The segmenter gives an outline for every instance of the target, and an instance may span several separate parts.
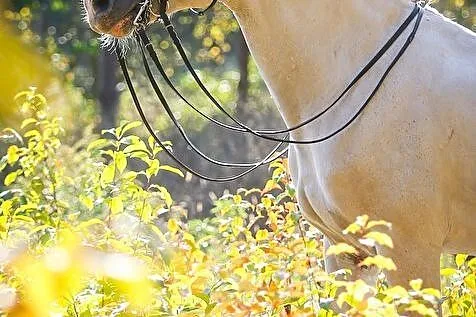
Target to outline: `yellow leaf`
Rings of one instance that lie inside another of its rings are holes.
[[[342,253],[351,254],[358,254],[358,251],[352,246],[345,243],[337,243],[339,244],[331,245],[326,251],[326,256],[344,254]]]
[[[262,198],[262,202],[264,206],[264,207],[268,209],[271,208],[272,204],[272,200],[268,197],[264,197]]]
[[[233,220],[231,225],[233,233],[236,236],[240,233],[243,228],[244,221],[243,220],[241,217],[235,217]]]
[[[445,276],[449,276],[453,275],[458,271],[454,268],[444,268],[440,270],[440,275]]]
[[[99,149],[101,149],[109,145],[109,141],[105,139],[99,138],[101,139],[96,140],[92,142],[88,145],[87,150],[89,152]]]
[[[18,175],[17,171],[9,173],[5,178],[4,181],[5,186],[8,186],[15,182],[15,179],[16,181]]]
[[[455,262],[459,269],[464,264],[468,256],[469,255],[463,254],[457,254],[455,258]]]
[[[264,189],[262,190],[262,194],[265,194],[275,189],[281,189],[281,187],[273,180],[268,180],[266,184]]]
[[[421,289],[423,283],[422,279],[414,279],[416,280],[411,280],[409,283],[412,289],[416,291],[422,290]]]
[[[128,131],[134,128],[138,127],[142,125],[142,122],[140,121],[135,121],[127,123],[122,127],[120,134],[120,138],[121,137]]]
[[[124,153],[120,152],[117,152],[115,156],[115,160],[116,166],[119,172],[122,174],[127,166],[127,159]]]
[[[269,233],[267,230],[262,229],[260,230],[256,233],[256,241],[263,241],[268,239]]]
[[[19,149],[16,145],[13,145],[9,147],[7,151],[7,160],[8,164],[12,165],[17,162],[17,161],[19,158],[19,153],[18,155]]]
[[[386,221],[380,220],[374,221],[376,220],[372,220],[368,222],[366,226],[366,229],[371,229],[377,226],[383,226],[388,228],[391,229],[392,225],[391,223]]]
[[[168,222],[167,227],[170,232],[174,234],[178,232],[179,228],[179,226],[176,220],[177,219],[171,218]]]
[[[178,169],[168,165],[164,165],[160,166],[159,170],[164,170],[178,175],[184,178],[185,176],[182,171]]]
[[[374,265],[379,268],[381,269],[388,270],[396,270],[396,266],[392,259],[379,255],[377,255],[373,257],[368,257],[358,265],[361,266],[367,266],[369,267]]]
[[[118,196],[111,198],[111,206],[110,206],[112,214],[115,215],[123,212],[124,208],[122,198]]]
[[[400,298],[404,298],[409,296],[407,290],[401,286],[396,286],[385,290],[385,294],[393,299]]]
[[[376,243],[382,246],[387,246],[385,247],[393,248],[394,247],[393,242],[390,236],[384,233],[378,232],[370,232],[364,236],[364,238],[373,240]]]
[[[94,205],[94,201],[89,197],[81,195],[79,198],[81,203],[88,209],[90,210],[93,209]]]
[[[234,195],[233,197],[233,201],[235,204],[239,204],[242,202],[242,198],[241,195]]]
[[[101,183],[106,184],[112,183],[114,179],[115,173],[115,167],[113,163],[112,163],[107,166],[104,169],[101,175]]]
[[[467,285],[469,289],[473,291],[473,292],[476,291],[476,275],[474,274],[468,274],[464,279],[465,284]]]
[[[205,288],[207,287],[208,279],[208,278],[201,276],[200,276],[196,278],[195,279],[191,285],[192,294],[197,294],[204,293]]]

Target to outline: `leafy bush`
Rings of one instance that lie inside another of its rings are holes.
[[[342,270],[327,275],[323,269],[324,259],[321,234],[302,218],[295,200],[295,192],[286,172],[286,160],[278,160],[270,165],[272,176],[263,190],[242,190],[217,199],[210,219],[188,220],[174,210],[171,196],[165,188],[151,180],[162,172],[182,175],[180,171],[159,161],[161,150],[151,138],[144,140],[131,134],[131,130],[140,126],[139,122],[124,122],[117,128],[103,131],[102,137],[70,146],[62,143],[63,131],[60,118],[48,118],[45,98],[32,90],[16,96],[24,112],[31,112],[32,117],[24,120],[20,132],[7,128],[1,137],[11,144],[0,163],[0,170],[9,170],[3,181],[7,187],[0,195],[0,233],[2,240],[0,251],[0,309],[9,316],[328,316],[339,316],[333,309],[338,306],[350,316],[395,316],[412,312],[427,316],[435,316],[441,292],[433,289],[423,289],[421,280],[412,281],[409,288],[401,286],[387,287],[381,274],[378,285],[369,285],[362,281],[342,280],[349,273]],[[460,254],[456,259],[457,268],[445,268],[442,273],[448,281],[445,293],[448,298],[447,313],[459,316],[474,316],[474,306],[471,299],[475,292],[476,261]],[[374,230],[390,224],[383,221],[372,221],[362,215],[346,231],[376,244],[392,247],[391,237]],[[377,256],[363,260],[363,265],[375,266],[383,272],[395,269],[392,259]],[[334,254],[355,252],[351,246],[340,244],[327,251]]]

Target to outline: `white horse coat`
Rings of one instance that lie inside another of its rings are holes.
[[[366,252],[353,240],[341,233],[358,215],[367,214],[372,218],[391,221],[395,249],[377,249],[377,253],[392,257],[400,270],[388,273],[391,283],[405,283],[410,279],[421,277],[427,286],[439,287],[439,257],[442,252],[459,252],[476,253],[476,34],[446,19],[432,9],[425,9],[423,19],[415,39],[364,112],[347,130],[330,140],[320,144],[292,146],[290,153],[291,174],[298,192],[298,199],[305,217],[328,237],[329,243],[345,241]],[[391,36],[412,10],[413,4],[400,0],[221,0],[232,10],[239,21],[254,57],[286,123],[291,127],[319,112],[336,98],[359,71]],[[368,96],[412,29],[414,21],[387,54],[332,111],[313,123],[293,133],[293,139],[310,139],[329,134],[346,122],[357,110]],[[331,258],[326,265],[329,272],[344,267],[353,269],[355,278],[373,279],[372,273],[343,258]],[[170,0],[170,11],[208,5],[206,0]]]

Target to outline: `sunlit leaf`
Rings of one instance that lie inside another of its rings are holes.
[[[5,177],[4,182],[5,186],[8,186],[15,182],[19,174],[17,171],[15,171],[10,173]]]
[[[176,219],[172,218],[168,220],[167,227],[170,232],[174,234],[178,232],[179,228],[178,224]]]
[[[457,270],[454,268],[444,268],[440,270],[440,274],[443,276],[449,276],[453,275],[457,273]]]
[[[339,244],[331,245],[328,249],[327,247],[326,254],[328,256],[332,255],[349,254],[358,254],[358,252],[356,248],[352,246],[345,243],[337,243]]]
[[[162,170],[170,172],[178,175],[182,177],[186,177],[185,176],[182,171],[181,171],[177,168],[172,167],[168,165],[161,165],[159,169]]]
[[[115,166],[113,162],[111,163],[105,167],[101,175],[101,183],[106,184],[112,183],[114,181],[115,173]]]
[[[110,141],[106,139],[102,139],[102,138],[92,142],[88,145],[87,150],[89,152],[91,152],[95,150],[101,149],[109,145],[110,145]]]
[[[262,230],[258,230],[258,232],[256,234],[256,241],[263,241],[267,240],[269,236],[269,232],[267,230],[261,229]]]
[[[19,155],[19,149],[16,145],[12,145],[8,148],[7,153],[7,160],[8,164],[12,165],[15,163],[16,163],[20,156]]]
[[[117,152],[115,156],[115,160],[116,166],[119,172],[122,173],[123,173],[127,166],[127,159],[124,153],[120,152]]]
[[[379,255],[377,255],[372,257],[368,257],[362,261],[359,265],[362,266],[369,266],[367,267],[375,266],[379,268],[380,269],[392,271],[397,269],[395,264],[392,259]]]
[[[122,197],[118,196],[111,198],[111,202],[110,206],[112,214],[115,215],[123,212],[124,208]]]
[[[38,120],[34,118],[28,118],[24,120],[23,121],[21,125],[21,129],[23,129],[28,126],[28,125],[33,124],[38,122]]]
[[[467,254],[457,254],[455,258],[455,262],[458,268],[462,267],[464,264],[468,256]]]
[[[394,247],[393,242],[390,236],[384,233],[373,231],[374,232],[370,232],[365,235],[364,238],[373,240],[374,241],[378,244],[382,246],[387,246],[385,247],[393,248]]]
[[[126,132],[137,127],[141,126],[142,124],[142,122],[140,121],[132,121],[134,122],[130,122],[124,125],[122,128],[119,136],[121,137],[125,135]]]
[[[417,291],[421,290],[423,282],[423,280],[421,279],[414,279],[409,282],[410,286],[413,290]]]

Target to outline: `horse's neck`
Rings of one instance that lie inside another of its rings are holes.
[[[329,102],[370,58],[381,44],[389,38],[396,27],[412,9],[406,0],[295,0],[223,0],[234,12],[239,21],[254,57],[271,92],[275,98],[287,123],[292,124],[302,121],[302,117],[318,111],[316,104]]]

